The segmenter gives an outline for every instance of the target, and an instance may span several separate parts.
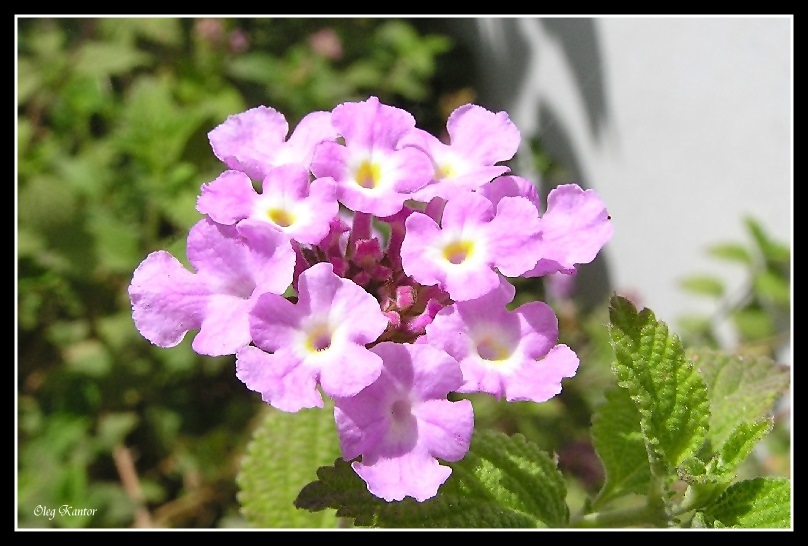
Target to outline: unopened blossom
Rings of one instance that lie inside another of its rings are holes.
[[[473,410],[469,400],[449,401],[447,395],[462,385],[462,375],[457,362],[445,352],[426,344],[406,344],[383,342],[370,349],[383,360],[383,371],[377,380],[353,397],[335,399],[335,415],[343,458],[348,461],[361,457],[352,463],[352,467],[365,482],[371,493],[388,501],[401,500],[408,495],[421,502],[436,495],[439,488],[451,474],[451,468],[440,463],[439,459],[451,462],[461,460],[468,451],[474,425]]]
[[[323,407],[323,401],[317,387],[321,386],[324,393],[331,397],[347,397],[355,395],[379,376],[382,368],[381,358],[364,346],[375,341],[389,323],[373,297],[350,280],[335,276],[331,263],[321,262],[302,272],[298,281],[298,300],[295,304],[283,297],[270,293],[261,295],[250,313],[250,330],[254,346],[245,347],[237,352],[237,376],[250,389],[261,393],[264,401],[283,411],[294,412],[302,408]]]
[[[298,164],[288,164],[271,169],[263,180],[261,194],[256,192],[249,177],[240,171],[227,170],[211,183],[202,186],[196,209],[219,223],[232,224],[247,218],[266,223],[269,227],[284,232],[289,238],[308,245],[320,243],[328,232],[331,220],[335,218],[339,211],[334,183],[329,179],[318,179],[310,182],[309,170]]]
[[[496,288],[500,281],[496,270],[509,277],[519,276],[535,265],[537,252],[540,244],[538,212],[532,203],[521,197],[504,197],[494,206],[485,196],[472,192],[462,192],[448,201],[444,207],[440,224],[425,213],[412,213],[405,221],[406,233],[401,248],[401,258],[404,271],[422,285],[437,285],[447,291],[454,300],[466,300],[481,296]]]
[[[333,109],[330,120],[344,140],[344,145],[336,142],[323,142],[316,149],[310,169],[316,178],[329,177],[336,181],[338,200],[351,210],[382,216],[390,216],[401,210],[405,201],[431,180],[433,170],[430,158],[423,152],[413,147],[399,148],[399,140],[415,128],[415,118],[405,110],[380,103],[377,97],[370,97],[367,101],[342,104]]]
[[[477,299],[457,302],[441,310],[426,328],[425,342],[442,349],[457,359],[462,370],[464,383],[457,391],[462,393],[482,392],[511,401],[544,402],[561,392],[561,379],[574,376],[580,360],[567,345],[558,344],[558,321],[552,309],[543,302],[528,302],[510,312],[506,307],[515,294],[513,288],[503,279],[502,286]]]
[[[161,250],[153,252],[135,269],[129,290],[135,325],[145,338],[161,348],[177,346],[189,330],[199,330],[192,343],[192,348],[199,354],[214,356],[233,354],[251,341],[248,315],[257,298],[263,293],[282,294],[291,283],[295,256],[289,241],[283,234],[246,222],[238,227],[218,224],[204,218],[191,228],[187,240],[187,258],[196,272],[190,271],[168,252]]]
[[[433,181],[415,193],[415,198],[428,203],[434,196],[449,200],[459,192],[479,188],[495,177],[509,171],[509,167],[497,163],[512,159],[518,149],[521,138],[518,128],[512,123],[506,112],[492,112],[478,105],[466,104],[455,109],[448,118],[446,127],[450,142],[444,143],[427,131],[416,129],[408,134],[403,141],[404,145],[417,147],[428,153],[433,162]]]
[[[322,141],[335,140],[338,136],[331,122],[331,112],[315,111],[305,116],[298,124],[287,140],[289,126],[284,115],[273,108],[264,106],[259,106],[235,115],[229,116],[226,121],[209,132],[208,137],[214,154],[231,169],[241,171],[254,180],[263,180],[273,167],[291,163],[297,163],[309,168],[315,148]]]

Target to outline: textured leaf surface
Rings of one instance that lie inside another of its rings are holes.
[[[776,364],[771,359],[764,357],[741,357],[706,349],[688,352],[690,359],[697,367],[707,387],[711,408],[709,436],[715,451],[719,450],[738,423],[757,421],[768,416],[778,399],[787,391],[790,380],[788,367]]]
[[[702,519],[708,525],[715,527],[763,528],[788,528],[791,524],[790,504],[791,484],[787,478],[757,478],[736,483],[730,487],[717,499],[703,511]]]
[[[598,497],[598,502],[605,502],[609,499],[630,493],[646,493],[651,476],[648,456],[645,445],[645,440],[640,427],[640,414],[625,389],[612,389],[607,391],[605,403],[598,408],[593,417],[592,432],[594,447],[604,466],[606,478]]]
[[[317,468],[325,464],[330,464],[340,452],[332,408],[328,406],[321,409],[302,410],[296,413],[287,413],[268,408],[247,449],[237,480],[240,491],[238,497],[243,515],[253,526],[269,528],[309,528],[336,527],[338,522],[332,510],[314,513],[296,508],[293,501],[301,489],[315,477]]]
[[[705,384],[693,366],[687,361],[679,337],[669,333],[666,323],[656,320],[652,311],[646,308],[639,312],[629,300],[615,295],[610,302],[610,335],[616,358],[612,368],[618,379],[618,384],[627,390],[640,414],[641,429],[648,444],[657,456],[657,462],[674,467],[691,455],[700,447],[706,437],[710,410]]]
[[[680,477],[688,483],[708,483],[729,485],[735,478],[738,466],[749,456],[754,448],[771,430],[773,426],[773,420],[769,418],[760,420],[750,423],[739,423],[729,436],[719,452],[706,464],[695,457],[685,460],[677,470]]]
[[[740,423],[731,433],[722,446],[719,454],[720,460],[720,466],[723,471],[728,471],[736,469],[751,453],[755,446],[770,432],[773,427],[773,419],[761,419],[751,423]]]
[[[399,502],[387,502],[370,494],[365,484],[344,460],[338,458],[333,466],[320,468],[317,480],[304,487],[295,503],[299,507],[315,511],[336,507],[338,516],[353,518],[356,525],[363,526],[409,528],[482,528],[565,527],[569,519],[565,481],[550,456],[520,435],[509,436],[494,432],[476,432],[470,450],[463,460],[450,464],[454,472],[439,490],[437,496],[420,503],[409,497]]]

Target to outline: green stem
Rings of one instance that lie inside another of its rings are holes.
[[[578,528],[613,528],[639,526],[644,527],[653,526],[657,527],[661,526],[658,520],[658,513],[652,506],[644,505],[643,506],[586,514],[571,522],[571,527]]]
[[[654,474],[651,478],[648,491],[648,495],[646,503],[640,506],[621,509],[592,512],[580,516],[571,522],[571,527],[592,528],[609,528],[639,526],[644,527],[666,527],[669,521],[665,504],[664,480]],[[593,504],[594,509],[602,503],[603,499],[598,497]],[[653,468],[655,459],[652,459]]]

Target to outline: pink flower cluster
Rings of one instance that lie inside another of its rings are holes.
[[[576,264],[591,262],[613,233],[606,208],[595,192],[570,183],[553,189],[543,213],[534,184],[499,164],[513,158],[521,141],[519,131],[504,112],[494,113],[472,103],[456,109],[447,120],[447,143],[416,127],[412,114],[373,98],[340,104],[330,112],[311,112],[291,133],[284,115],[264,105],[230,117],[208,134],[212,151],[228,167],[218,178],[202,186],[196,209],[205,216],[187,234],[187,256],[192,272],[166,251],[154,251],[136,268],[129,289],[134,322],[143,336],[159,347],[173,347],[194,329],[193,350],[204,355],[236,355],[236,376],[269,405],[287,412],[324,405],[323,394],[333,399],[341,452],[374,495],[390,501],[410,496],[422,501],[435,495],[452,470],[438,461],[459,461],[467,453],[475,422],[469,400],[449,401],[448,394],[482,392],[511,401],[543,402],[561,392],[561,379],[575,375],[579,362],[575,352],[558,342],[558,321],[552,309],[543,302],[529,302],[509,311],[516,290],[507,278],[576,273]]]

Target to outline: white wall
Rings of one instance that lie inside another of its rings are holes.
[[[607,204],[615,226],[615,236],[603,252],[603,267],[613,290],[639,294],[642,304],[654,310],[658,318],[674,325],[679,316],[714,309],[713,303],[679,289],[679,279],[698,271],[723,277],[733,289],[744,282],[741,268],[711,259],[705,249],[716,242],[749,241],[741,218],[746,214],[754,216],[775,239],[791,244],[793,227],[792,124],[793,19],[789,17],[704,17],[492,18],[469,20],[458,26],[479,59],[481,103],[507,111],[526,139],[535,133],[558,160],[569,164],[576,181],[599,192]]]

